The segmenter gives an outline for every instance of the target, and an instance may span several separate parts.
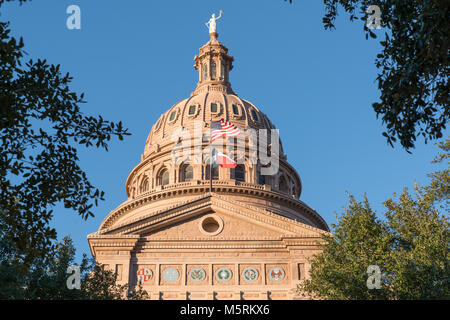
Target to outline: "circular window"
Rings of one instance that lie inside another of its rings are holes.
[[[209,214],[211,215],[204,216],[200,221],[199,225],[200,231],[204,234],[212,236],[218,234],[222,231],[223,227],[223,220],[218,216],[214,214]]]
[[[207,217],[209,218],[203,220],[202,226],[203,230],[209,233],[213,233],[217,231],[220,227],[219,223],[214,218],[210,217]]]

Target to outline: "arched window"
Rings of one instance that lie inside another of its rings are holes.
[[[224,79],[225,71],[226,66],[225,65],[223,61],[221,63],[221,73],[220,80],[223,80]]]
[[[288,192],[288,185],[285,177],[283,176],[282,175],[279,179],[279,190],[283,192]]]
[[[216,64],[213,60],[213,62],[211,62],[211,79],[214,80],[216,79]]]
[[[212,169],[212,179],[215,180],[219,179],[219,170],[218,166],[213,166]],[[205,176],[208,181],[210,178],[210,165],[207,165],[205,171],[206,169]]]
[[[266,176],[261,174],[261,172],[259,172],[258,175],[258,184],[263,185],[267,184],[266,183]]]
[[[142,182],[141,181],[140,191],[141,193],[146,192],[149,190],[149,180],[146,176]]]
[[[292,193],[293,198],[297,198],[298,192],[298,188],[296,187],[294,187],[292,191],[293,195]]]
[[[163,186],[169,184],[169,173],[167,169],[162,169],[158,177],[158,184]]]
[[[180,180],[181,181],[188,181],[193,179],[193,167],[189,165],[185,165],[185,167],[184,165],[181,171]]]
[[[269,165],[263,165],[257,170],[258,180],[258,184],[262,185],[271,184],[271,180],[269,176],[269,175],[262,174],[262,171],[267,170],[268,166]]]
[[[234,171],[234,179],[236,179],[238,181],[245,181],[245,166],[241,164],[239,165],[238,165],[233,169]]]
[[[233,114],[235,115],[239,115],[239,107],[235,104],[232,105]]]
[[[207,74],[208,70],[206,62],[203,66],[203,77],[205,81],[207,78]]]

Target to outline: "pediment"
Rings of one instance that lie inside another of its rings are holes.
[[[104,230],[100,230],[100,234],[137,235],[152,240],[173,240],[178,239],[182,240],[197,239],[221,240],[226,239],[278,239],[282,237],[317,237],[326,231],[281,216],[262,209],[243,204],[214,193],[211,195],[205,196],[189,202],[181,202],[170,207],[165,210],[147,214]],[[219,228],[213,230],[218,224]],[[209,216],[211,219],[205,221]]]

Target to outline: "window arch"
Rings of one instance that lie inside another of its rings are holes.
[[[176,118],[178,110],[176,109],[172,111],[169,116],[169,122],[174,122]]]
[[[258,115],[255,109],[251,109],[251,113],[252,119],[256,122],[260,121],[259,120]]]
[[[196,111],[197,107],[197,105],[190,105],[189,109],[188,110],[188,115],[194,115]]]
[[[211,63],[211,80],[215,80],[216,78],[216,64],[213,60]]]
[[[261,172],[258,172],[258,184],[263,185],[265,185],[267,180],[266,175],[262,175]]]
[[[282,175],[279,179],[279,190],[283,192],[288,192],[288,185],[285,177],[283,176]]]
[[[207,78],[207,74],[208,70],[206,62],[203,66],[203,77],[205,81]]]
[[[169,171],[165,168],[161,170],[158,176],[158,185],[164,186],[168,184],[169,184]]]
[[[180,175],[180,182],[189,181],[193,179],[193,167],[190,165],[184,165],[181,170]]]
[[[240,114],[238,105],[234,104],[232,104],[232,110],[234,115],[238,116]]]
[[[219,167],[217,166],[213,166],[212,169],[212,179],[214,180],[218,180],[219,178]],[[205,175],[206,179],[209,180],[210,178],[210,166],[208,163],[205,170],[206,170]]]
[[[149,180],[146,176],[142,181],[140,187],[140,191],[141,193],[146,192],[149,190]]]
[[[270,175],[261,174],[263,170],[268,168],[268,165],[262,165],[258,168],[257,173],[258,184],[263,185],[270,185],[273,181]]]
[[[239,164],[241,165],[238,165],[233,169],[234,173],[233,175],[235,180],[245,182],[245,166],[243,164]]]
[[[160,128],[164,118],[164,116],[163,114],[157,122],[156,121],[155,127],[155,131],[158,131]]]
[[[220,80],[224,80],[225,76],[225,69],[226,67],[223,61],[221,61],[221,69],[220,67],[221,71]]]
[[[210,108],[210,112],[213,113],[217,113],[219,112],[219,108],[218,103],[211,103]]]

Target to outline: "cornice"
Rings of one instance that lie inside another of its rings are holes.
[[[161,187],[161,190],[153,190],[126,201],[117,208],[112,211],[103,221],[99,229],[102,232],[108,228],[120,217],[134,209],[141,207],[151,202],[166,199],[192,194],[200,193],[200,197],[180,202],[175,206],[177,206],[181,203],[188,203],[209,196],[209,180],[195,180],[197,181],[184,182]],[[219,195],[220,192],[252,196],[266,200],[275,201],[282,203],[294,209],[301,209],[307,213],[314,221],[326,231],[330,231],[324,219],[315,211],[299,200],[290,197],[282,193],[272,190],[266,189],[266,186],[262,185],[232,181],[223,181],[217,180],[213,182],[212,191]],[[168,210],[165,208],[155,212]],[[260,209],[255,207],[255,210],[262,210]],[[280,215],[269,212],[280,217]],[[291,221],[292,219],[282,217]],[[226,201],[235,201],[228,199]],[[238,202],[235,203],[242,205]]]
[[[154,250],[166,250],[177,249],[202,250],[206,249],[213,250],[224,250],[249,249],[253,250],[257,249],[264,250],[270,249],[275,250],[282,250],[301,249],[307,247],[318,247],[321,242],[320,237],[304,237],[298,236],[294,237],[290,236],[282,237],[278,239],[262,238],[229,238],[225,240],[213,238],[198,238],[189,240],[176,238],[152,239],[144,237],[131,243],[128,241],[120,241],[121,237],[117,237],[116,241],[107,241],[112,239],[106,235],[99,235],[94,238],[89,238],[92,253],[96,247],[110,250],[118,249],[117,250],[126,249],[137,252],[146,252]]]

